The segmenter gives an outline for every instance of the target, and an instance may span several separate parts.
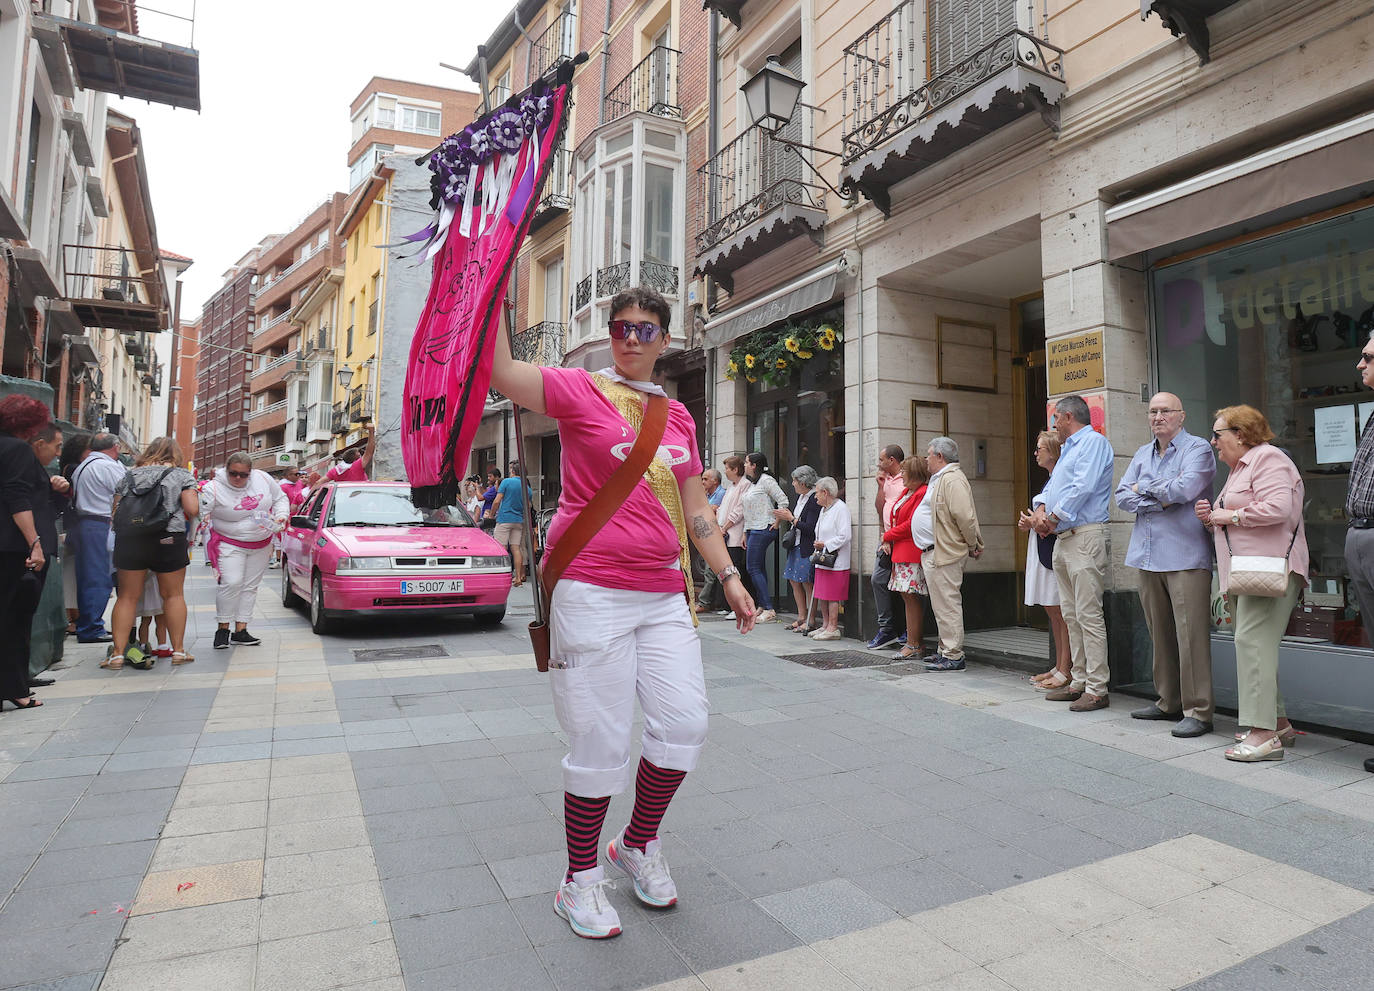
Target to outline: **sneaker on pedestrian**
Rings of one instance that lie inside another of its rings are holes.
[[[867,649],[880,649],[896,642],[898,638],[898,634],[894,631],[884,629],[880,629],[876,635],[868,642]]]
[[[907,646],[908,642],[908,637],[906,632],[902,632],[897,638],[893,646],[900,648]]]
[[[563,883],[555,894],[554,907],[555,913],[567,921],[575,934],[586,939],[605,939],[621,934],[620,920],[605,891],[614,886],[605,876],[604,867],[599,865],[589,870],[578,872]]]
[[[925,662],[926,670],[939,671],[966,670],[966,664],[964,658],[951,658],[941,654],[937,654],[933,659]]]
[[[246,629],[235,631],[230,638],[231,643],[235,645],[257,645],[261,644],[261,640],[253,635]]]
[[[661,840],[656,838],[648,843],[643,852],[624,843],[624,829],[607,844],[607,858],[633,880],[635,894],[642,903],[653,908],[668,908],[677,903],[677,891],[661,849]]]
[[[227,649],[230,644],[230,632],[228,629],[220,628],[216,630],[214,637],[214,649]]]

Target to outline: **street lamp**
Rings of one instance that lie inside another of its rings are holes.
[[[341,366],[337,371],[337,380],[339,385],[342,389],[347,390],[355,372],[346,364]]]
[[[872,200],[886,216],[891,212],[885,197],[874,198],[870,191],[857,186],[851,179],[845,179],[837,190],[800,150],[805,149],[832,157],[840,157],[841,153],[784,137],[779,133],[793,118],[805,82],[783,67],[776,55],[769,55],[761,68],[739,88],[744,96],[750,123],[766,131],[772,140],[792,149],[803,163],[833,193],[848,205],[856,204],[861,192]]]
[[[783,67],[776,55],[770,55],[762,68],[741,87],[752,123],[775,134],[791,120],[805,83]]]

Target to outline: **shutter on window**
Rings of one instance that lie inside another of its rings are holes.
[[[1016,27],[1014,0],[928,0],[932,75],[938,75],[948,71]]]

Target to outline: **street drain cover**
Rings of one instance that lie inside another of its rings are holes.
[[[779,655],[782,659],[821,670],[837,670],[885,665],[893,663],[896,655],[886,655],[861,651],[815,651],[800,654],[786,655]]]
[[[356,662],[370,662],[449,657],[448,653],[441,644],[417,644],[385,648],[363,649],[353,649]]]

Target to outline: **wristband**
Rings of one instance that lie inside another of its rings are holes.
[[[739,578],[740,572],[736,566],[730,565],[716,575],[719,582],[723,585],[726,580],[732,577]]]

